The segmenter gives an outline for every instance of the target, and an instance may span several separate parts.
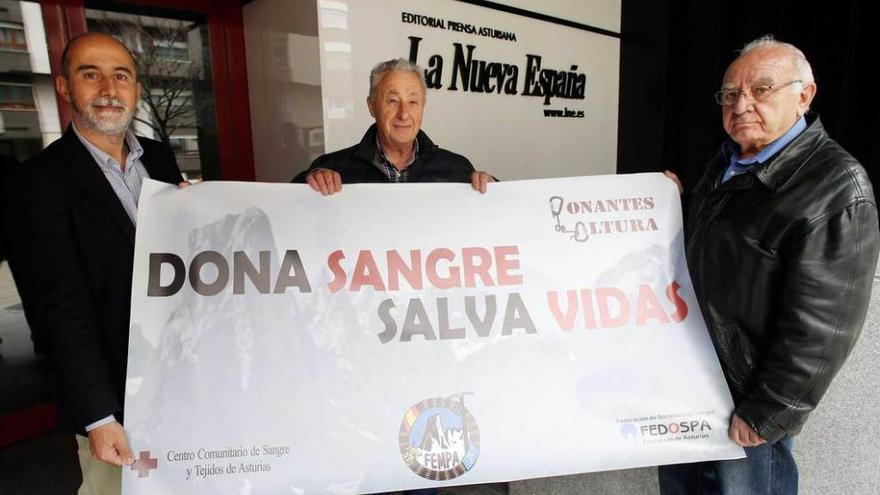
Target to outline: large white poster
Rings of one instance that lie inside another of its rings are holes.
[[[488,170],[502,179],[514,179],[614,173],[617,159],[617,129],[620,43],[619,38],[452,0],[425,0],[418,2],[398,0],[344,1],[318,0],[318,14],[326,151],[334,151],[358,143],[371,121],[366,105],[370,69],[378,62],[400,57],[417,61],[426,71],[428,92],[422,128],[440,146],[467,156],[478,169]],[[619,18],[619,2],[611,1],[596,9],[597,21]],[[588,152],[591,161],[581,159]]]
[[[134,274],[125,426],[138,461],[123,474],[124,494],[255,493],[362,493],[529,478],[679,462],[740,457],[743,452],[726,438],[732,404],[692,290],[683,254],[680,203],[675,186],[660,174],[498,182],[484,196],[461,184],[345,185],[341,193],[326,198],[301,184],[203,183],[184,190],[146,180],[140,201]]]

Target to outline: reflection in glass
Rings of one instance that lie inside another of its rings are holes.
[[[324,153],[323,123],[318,28],[318,3],[313,0],[263,0],[246,4],[242,9],[247,58],[249,99],[250,103],[256,179],[260,181],[288,181],[300,171],[306,169],[315,158]]]

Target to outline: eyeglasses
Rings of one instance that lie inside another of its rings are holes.
[[[755,102],[763,102],[768,100],[778,90],[795,83],[802,83],[802,80],[793,80],[788,82],[779,84],[762,84],[753,86],[746,90],[732,89],[722,90],[715,93],[715,99],[718,104],[724,106],[731,106],[737,103],[740,94],[744,94],[749,99],[749,95]]]

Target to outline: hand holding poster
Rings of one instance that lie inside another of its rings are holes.
[[[138,220],[125,425],[139,461],[123,477],[124,493],[364,493],[453,484],[479,483],[680,462],[741,457],[743,451],[726,438],[732,404],[692,290],[683,253],[680,205],[676,187],[659,173],[498,183],[483,196],[460,184],[346,185],[341,193],[327,198],[299,184],[204,183],[184,190],[150,181],[144,183]]]

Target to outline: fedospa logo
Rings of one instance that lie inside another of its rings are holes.
[[[473,417],[465,407],[463,393],[447,398],[429,398],[410,407],[404,415],[400,426],[399,443],[402,458],[414,473],[426,479],[435,480],[450,480],[460,476],[473,468],[479,455],[479,430]]]

